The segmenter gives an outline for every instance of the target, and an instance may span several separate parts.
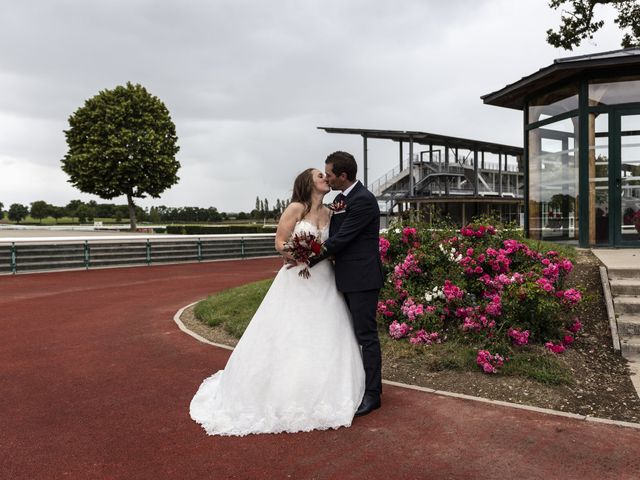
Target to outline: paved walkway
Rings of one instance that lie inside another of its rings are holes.
[[[640,477],[640,430],[577,420],[386,386],[381,410],[355,420],[351,428],[332,431],[233,438],[208,437],[188,416],[189,401],[203,378],[224,366],[230,352],[200,343],[179,331],[172,318],[177,309],[214,291],[274,275],[280,263],[275,259],[4,276],[0,278],[0,479],[8,479],[334,479],[582,479],[636,479]]]
[[[640,263],[640,249],[609,249],[602,248],[598,249],[592,249],[593,254],[599,258],[608,269],[633,268],[637,268]]]

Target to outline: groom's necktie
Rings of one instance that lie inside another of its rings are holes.
[[[344,200],[345,196],[341,193],[340,193],[335,197],[334,202],[338,202]]]

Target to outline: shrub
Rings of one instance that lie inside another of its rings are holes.
[[[481,218],[458,230],[449,225],[440,225],[436,229],[417,223],[392,225],[380,238],[380,253],[386,278],[378,306],[379,320],[395,340],[404,339],[415,345],[428,345],[454,339],[478,349],[477,364],[487,373],[495,373],[517,350],[530,343],[545,345],[549,352],[560,353],[573,342],[579,327],[571,313],[581,299],[581,292],[564,288],[565,280],[573,266],[570,260],[556,249],[549,249],[549,244],[527,241],[514,226],[498,224],[487,218]]]
[[[167,234],[181,234],[194,235],[217,234],[242,234],[265,233],[275,233],[276,229],[276,225],[223,225],[219,226],[203,225],[169,225],[166,229]]]

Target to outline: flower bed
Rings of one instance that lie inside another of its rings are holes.
[[[581,300],[581,292],[573,288],[563,289],[564,280],[573,267],[572,262],[554,250],[544,249],[525,239],[514,229],[493,226],[485,221],[476,222],[456,231],[450,227],[436,230],[419,224],[393,226],[380,237],[380,253],[385,271],[386,280],[378,306],[379,321],[385,325],[391,337],[399,341],[405,340],[415,345],[431,345],[455,338],[477,349],[476,364],[486,373],[497,373],[502,365],[530,343],[544,345],[551,354],[561,353],[573,343],[583,325],[572,312]]]

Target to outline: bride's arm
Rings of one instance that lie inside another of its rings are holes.
[[[288,260],[293,261],[293,259],[288,252],[284,252],[284,245],[290,238],[296,223],[301,219],[305,209],[305,207],[302,203],[292,202],[287,207],[281,216],[276,232],[275,249],[280,253]]]

